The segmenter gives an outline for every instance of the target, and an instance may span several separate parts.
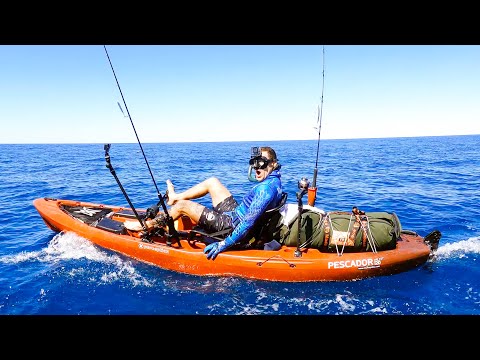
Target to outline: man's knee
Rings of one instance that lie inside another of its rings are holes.
[[[186,215],[193,219],[197,222],[204,208],[204,206],[200,204],[190,200],[178,200],[175,204],[171,206],[170,211],[171,216],[175,219],[182,215]]]
[[[208,182],[209,186],[214,187],[218,187],[218,185],[222,185],[219,179],[218,178],[213,176],[214,177],[211,177],[207,179],[207,184]]]
[[[192,201],[188,200],[178,200],[175,204],[171,206],[171,211],[173,211],[182,213],[186,210],[184,209],[188,209],[190,203],[192,203]]]

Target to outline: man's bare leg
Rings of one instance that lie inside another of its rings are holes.
[[[189,200],[202,197],[209,193],[214,207],[227,198],[231,196],[231,194],[227,188],[215,177],[211,177],[183,192],[177,194],[171,181],[167,179],[168,200],[167,204],[170,206],[169,213],[174,221],[181,217],[182,215],[186,215],[194,221],[198,223],[199,220],[205,206]],[[138,231],[142,229],[141,224],[136,220],[131,221],[125,221],[124,226],[128,229]],[[159,224],[154,220],[147,220],[146,222],[147,227],[151,227]],[[162,213],[160,212],[155,219],[160,219]]]
[[[212,204],[214,207],[227,198],[232,195],[231,194],[228,189],[215,177],[211,177],[181,193],[176,193],[173,185],[171,181],[167,179],[168,200],[167,205],[173,205],[180,200],[185,200],[196,199],[205,196],[206,194],[210,194],[212,200]]]
[[[189,200],[178,200],[169,210],[169,214],[174,221],[178,219],[183,215],[187,216],[195,222],[198,223],[205,206]],[[165,215],[163,212],[159,212],[155,218],[155,219],[146,220],[145,224],[149,230],[150,228],[161,226],[165,226],[164,219],[165,221]],[[129,230],[138,231],[142,230],[142,226],[138,220],[128,220],[124,222],[124,226]],[[161,218],[160,222],[157,221]]]
[[[183,215],[187,216],[195,222],[198,223],[199,220],[202,213],[205,208],[206,207],[193,201],[187,200],[178,200],[169,210],[170,215],[175,221]]]

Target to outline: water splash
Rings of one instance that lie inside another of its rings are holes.
[[[473,237],[466,240],[462,240],[457,242],[445,244],[439,247],[436,252],[436,260],[454,258],[462,258],[470,254],[480,254],[480,237]]]
[[[37,261],[47,263],[65,265],[66,273],[71,277],[79,276],[84,277],[93,267],[76,266],[76,264],[69,261],[84,259],[106,265],[101,267],[103,272],[95,281],[103,283],[109,283],[128,280],[134,285],[149,286],[153,286],[153,282],[141,276],[130,259],[125,259],[118,254],[107,251],[96,246],[88,240],[71,232],[63,232],[54,236],[45,249],[30,252],[24,251],[20,253],[0,257],[0,262],[7,264],[19,264],[32,261]],[[87,276],[93,281],[95,277]]]

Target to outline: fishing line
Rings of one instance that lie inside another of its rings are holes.
[[[144,151],[135,127],[127,105],[125,100],[118,80],[111,61],[107,50],[105,45],[104,44],[104,48],[114,76],[120,93],[126,110],[133,129],[139,145],[150,174],[158,195],[159,199],[162,199],[162,196],[158,188],[152,172],[148,162]],[[119,103],[117,103],[120,108],[123,114],[123,111]]]
[[[320,106],[316,106],[318,111],[317,114],[318,136],[316,157],[316,161],[313,176],[312,186],[309,188],[308,195],[308,203],[310,206],[314,206],[316,198],[317,188],[316,184],[317,178],[318,168],[319,152],[319,148],[321,136],[321,128],[323,107],[324,91],[325,69],[325,49],[323,45],[322,50],[322,63],[323,67],[322,72],[322,86],[321,99]]]
[[[174,238],[181,247],[179,239],[179,235],[174,225],[174,221],[169,213],[163,197],[160,192],[157,185],[147,159],[141,143],[136,130],[125,100],[118,80],[111,61],[107,50],[104,44],[104,49],[108,59],[112,71],[114,76],[126,110],[141,150],[153,182],[155,186],[159,200],[159,204],[161,204],[163,210],[167,217],[167,223],[169,231],[167,235],[169,238],[166,245],[171,245],[170,238]],[[156,208],[152,210],[148,209],[147,214],[149,210],[150,211],[154,211],[156,215],[158,211]],[[119,103],[117,102],[118,105],[123,114],[123,111]]]

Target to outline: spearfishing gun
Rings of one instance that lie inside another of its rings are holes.
[[[318,130],[317,152],[316,157],[316,161],[313,176],[312,186],[308,188],[308,205],[313,206],[315,205],[315,203],[317,192],[317,188],[316,183],[318,170],[319,148],[321,132],[322,113],[323,107],[324,90],[325,60],[324,62],[325,55],[324,46],[322,50],[323,54],[323,60],[322,81],[322,85],[321,104],[318,108],[317,118]]]
[[[171,238],[175,239],[180,247],[181,246],[179,238],[179,234],[175,228],[173,219],[170,215],[166,206],[164,198],[160,192],[157,185],[147,159],[141,143],[137,133],[131,117],[118,80],[114,70],[113,65],[111,61],[107,50],[104,44],[104,49],[108,59],[112,71],[115,79],[126,110],[138,142],[151,177],[157,192],[158,197],[160,201],[153,207],[148,209],[146,215],[152,218],[155,217],[159,210],[158,206],[161,205],[167,219],[168,231],[167,238],[167,245],[171,245]],[[124,194],[126,194],[121,185],[116,178]],[[127,196],[127,200],[132,208],[133,209],[132,205]],[[117,103],[120,108],[123,114],[123,111],[119,103]],[[141,222],[143,227],[145,228],[145,225]]]

